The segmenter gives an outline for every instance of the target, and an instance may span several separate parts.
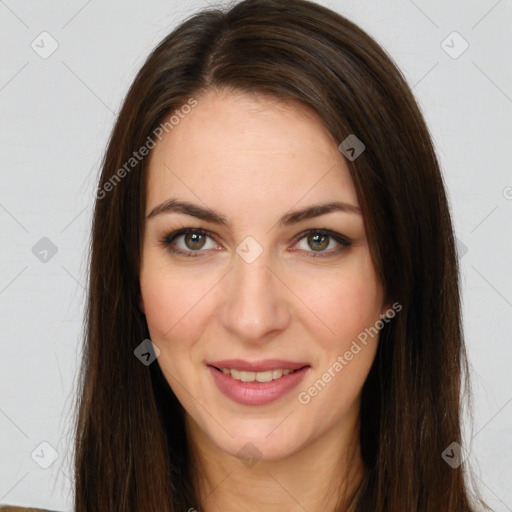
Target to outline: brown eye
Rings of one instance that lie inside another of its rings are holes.
[[[161,239],[161,243],[169,252],[186,257],[194,257],[203,255],[209,249],[217,249],[213,236],[209,231],[199,228],[184,228],[168,234]],[[325,257],[334,256],[353,244],[347,237],[339,233],[324,229],[313,229],[305,232],[298,236],[298,241],[295,245],[300,246],[301,242],[303,246],[297,248],[309,257]],[[211,242],[211,247],[207,246],[208,238]],[[326,250],[332,243],[333,247]]]
[[[162,238],[161,243],[165,247],[172,253],[188,257],[193,257],[202,255],[208,249],[214,249],[216,246],[210,233],[205,230],[197,228],[184,228],[168,234]],[[208,239],[211,239],[211,247],[206,246]]]
[[[310,257],[326,257],[335,256],[345,249],[350,247],[352,243],[348,238],[339,233],[324,229],[314,229],[301,234],[298,238],[297,248],[307,256]],[[333,246],[331,248],[327,249],[330,245],[332,241]]]
[[[205,244],[206,237],[204,234],[196,233],[188,233],[183,235],[184,237],[184,242],[187,248],[191,250],[197,250],[202,248]]]
[[[328,247],[329,243],[329,237],[328,235],[320,234],[316,234],[314,235],[310,235],[307,237],[308,243],[310,247],[316,250],[323,250]]]

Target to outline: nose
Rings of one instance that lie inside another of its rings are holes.
[[[249,263],[237,255],[234,258],[232,271],[228,273],[224,287],[223,301],[220,316],[223,327],[234,337],[247,343],[258,344],[267,342],[274,338],[278,333],[286,329],[291,319],[288,301],[291,293],[283,281],[270,266],[270,262],[264,251],[255,261]]]

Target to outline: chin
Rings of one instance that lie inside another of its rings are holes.
[[[235,457],[239,458],[243,461],[247,459],[249,460],[274,461],[284,459],[294,454],[306,443],[306,439],[298,438],[289,429],[281,428],[284,425],[279,425],[283,418],[263,422],[262,428],[255,429],[253,419],[251,427],[241,425],[237,428],[230,429],[231,437],[224,431],[216,432],[214,438],[210,437],[210,440],[221,450]]]

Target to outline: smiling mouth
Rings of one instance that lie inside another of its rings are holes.
[[[273,381],[306,368],[309,365],[307,365],[300,368],[292,370],[293,369],[280,369],[280,368],[264,371],[257,372],[251,371],[243,371],[230,368],[220,368],[212,366],[214,369],[236,380],[244,382],[257,382],[264,383]]]
[[[260,361],[251,361],[239,359],[212,361],[206,363],[216,388],[230,400],[243,405],[256,406],[264,406],[283,398],[299,385],[306,376],[312,369],[311,365],[301,362],[296,362],[283,359],[268,359]]]

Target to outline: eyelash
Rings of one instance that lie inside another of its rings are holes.
[[[200,228],[183,228],[172,232],[163,236],[160,243],[172,253],[188,257],[199,257],[201,252],[205,252],[204,250],[190,251],[186,251],[177,248],[173,243],[180,235],[193,234],[204,235],[214,239],[213,233]],[[352,243],[348,238],[338,233],[325,229],[312,229],[304,232],[296,237],[297,242],[311,234],[318,234],[330,237],[340,244],[339,248],[330,250],[326,252],[305,251],[309,257],[315,258],[319,257],[324,258],[337,254],[346,248],[350,247]]]

